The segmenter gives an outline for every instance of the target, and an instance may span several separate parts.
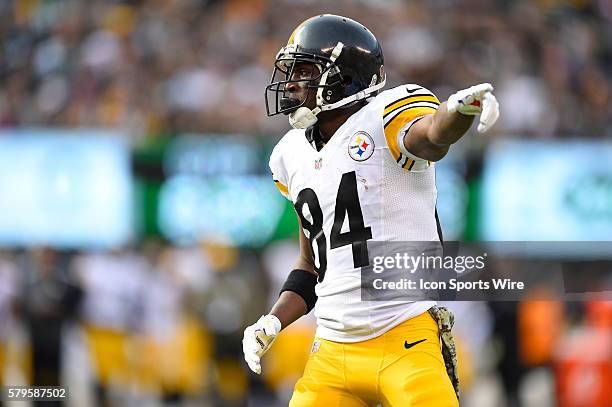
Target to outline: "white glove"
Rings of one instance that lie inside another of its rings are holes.
[[[499,116],[499,103],[492,93],[493,89],[492,85],[488,83],[483,83],[457,92],[449,97],[447,104],[447,110],[450,112],[457,112],[466,115],[480,115],[479,123],[477,128],[478,132],[483,133],[493,126]]]
[[[268,351],[281,329],[281,324],[279,320],[275,315],[269,315],[261,316],[257,322],[245,329],[242,342],[243,346],[244,357],[250,369],[257,374],[261,374],[260,358]]]

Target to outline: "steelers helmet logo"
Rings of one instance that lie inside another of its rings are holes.
[[[359,131],[352,136],[349,141],[348,149],[348,153],[351,158],[357,161],[364,161],[371,157],[374,151],[374,141],[370,135],[363,131]]]

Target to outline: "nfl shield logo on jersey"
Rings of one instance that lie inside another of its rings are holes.
[[[348,149],[348,153],[351,158],[357,161],[364,161],[371,157],[374,151],[374,141],[370,135],[363,131],[359,131],[352,136],[349,141]]]

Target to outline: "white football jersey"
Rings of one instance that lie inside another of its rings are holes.
[[[368,241],[414,241],[427,242],[440,240],[435,212],[436,200],[435,172],[433,163],[420,159],[406,151],[402,141],[404,135],[415,121],[434,113],[440,101],[429,91],[421,86],[409,84],[382,92],[349,118],[336,132],[321,150],[317,151],[307,138],[305,130],[290,130],[275,146],[270,159],[270,166],[274,180],[281,193],[293,202],[306,235],[310,240],[319,277],[316,292],[318,298],[315,308],[318,337],[338,342],[355,342],[370,339],[380,335],[397,325],[428,310],[436,302],[430,301],[361,301],[361,267],[369,264],[364,248]]]

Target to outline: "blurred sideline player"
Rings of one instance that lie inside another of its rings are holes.
[[[98,392],[97,396],[101,405],[109,400],[108,390],[114,390],[126,395],[135,388],[149,395],[159,395],[164,402],[175,402],[198,395],[203,391],[207,378],[206,371],[210,362],[211,339],[195,318],[184,311],[188,287],[195,285],[178,274],[178,256],[173,249],[165,249],[159,257],[154,270],[150,271],[150,265],[145,259],[130,252],[114,254],[89,254],[81,256],[77,267],[87,290],[86,300],[84,306],[85,332]]]
[[[10,362],[15,362],[15,357],[11,358],[10,347],[10,330],[13,325],[13,321],[15,308],[15,304],[18,294],[18,288],[20,283],[18,271],[11,260],[9,254],[0,250],[0,385],[11,384],[6,381],[5,374],[8,366]]]
[[[277,56],[273,76],[266,90],[268,115],[288,114],[292,128],[276,146],[270,158],[270,165],[277,187],[294,204],[300,223],[300,256],[271,311],[245,330],[243,344],[245,359],[252,370],[260,374],[260,358],[270,347],[279,331],[316,306],[317,332],[303,376],[296,384],[290,407],[327,405],[350,406],[458,406],[455,351],[450,334],[452,315],[431,301],[361,301],[360,267],[368,265],[368,241],[442,241],[436,214],[436,196],[434,162],[443,158],[451,145],[466,133],[476,115],[480,115],[479,132],[487,131],[498,118],[498,106],[490,84],[481,84],[458,92],[442,103],[427,89],[411,83],[382,92],[385,82],[382,51],[374,35],[364,26],[346,17],[323,15],[308,19],[297,27]]]
[[[161,393],[161,397],[164,402],[177,404],[202,393],[205,387],[211,357],[212,337],[189,311],[186,303],[190,292],[196,285],[193,281],[180,273],[191,266],[182,259],[190,255],[168,247],[162,250],[156,260],[154,270],[148,274],[145,284],[146,295],[143,300],[142,334],[136,340],[140,356],[138,362],[138,376],[139,384],[151,393]]]
[[[131,339],[137,330],[141,314],[141,306],[144,284],[146,280],[147,264],[143,259],[129,252],[119,252],[111,254],[95,253],[81,254],[75,264],[75,268],[83,284],[85,295],[83,306],[84,331],[95,383],[96,397],[99,405],[106,405],[110,402],[111,390],[127,393],[136,378],[136,374],[132,358],[134,353],[130,352]]]

